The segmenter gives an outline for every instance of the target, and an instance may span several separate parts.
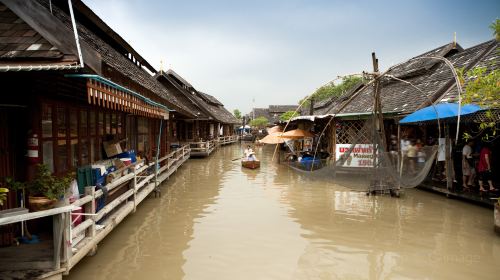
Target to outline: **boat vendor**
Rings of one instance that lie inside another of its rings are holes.
[[[244,151],[244,155],[246,160],[250,161],[254,161],[258,159],[255,156],[255,154],[253,150],[249,144],[246,149]]]

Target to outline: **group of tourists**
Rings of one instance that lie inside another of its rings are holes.
[[[401,142],[401,150],[402,154],[407,160],[408,169],[411,174],[417,173],[420,168],[418,167],[426,162],[426,158],[427,156],[423,148],[423,142],[419,139],[402,139]],[[397,154],[397,143],[391,135],[391,141],[389,144],[389,149],[392,154]]]
[[[479,189],[481,193],[490,191],[492,192],[499,191],[493,186],[492,175],[492,167],[491,163],[492,157],[492,153],[488,143],[483,142],[481,147],[475,147],[473,140],[469,140],[464,146],[462,150],[462,165],[463,187],[463,191],[470,191],[475,185],[475,181],[476,175],[478,175]],[[488,189],[485,189],[484,184],[488,183]]]

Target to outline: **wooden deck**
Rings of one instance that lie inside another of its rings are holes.
[[[127,183],[128,189],[112,201],[108,202],[102,209],[96,212],[96,200],[104,195],[102,190],[96,191],[95,186],[85,187],[85,195],[71,205],[42,211],[4,218],[0,218],[0,225],[10,224],[32,219],[52,216],[54,220],[54,235],[42,238],[42,242],[35,244],[23,244],[17,247],[0,248],[0,279],[61,279],[63,274],[67,275],[70,271],[83,257],[94,254],[97,249],[97,244],[101,242],[126,216],[135,211],[137,207],[151,192],[160,193],[159,184],[168,179],[190,156],[190,147],[186,145],[147,166],[141,161],[122,169],[124,176],[105,186],[109,192]],[[72,211],[81,207],[84,213],[84,219],[78,226],[72,226],[70,216]],[[155,166],[161,166],[157,170]]]
[[[426,190],[438,193],[444,195],[449,198],[453,198],[458,199],[479,205],[490,208],[494,207],[495,200],[490,198],[497,198],[500,194],[488,193],[481,195],[475,192],[464,192],[446,189],[446,186],[441,184],[438,182],[426,181],[417,187],[420,189]]]
[[[214,140],[208,140],[210,141],[196,142],[190,142],[189,145],[191,151],[190,155],[193,157],[207,157],[217,148],[218,144],[218,142]]]
[[[215,140],[204,141],[192,142],[188,142],[189,146],[191,150],[191,157],[208,157],[213,152],[220,146],[235,143],[239,141],[239,136],[235,135],[230,136],[222,136]]]

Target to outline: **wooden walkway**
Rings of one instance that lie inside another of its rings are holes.
[[[97,211],[96,206],[99,199],[106,194],[101,190],[96,190],[95,186],[86,187],[84,196],[70,205],[43,211],[29,213],[0,219],[0,225],[6,225],[23,221],[52,216],[54,233],[52,238],[48,237],[42,238],[42,242],[35,244],[23,244],[17,247],[0,248],[0,279],[61,279],[63,274],[67,275],[74,266],[85,256],[95,254],[98,245],[124,218],[135,211],[137,207],[151,192],[160,193],[159,185],[170,177],[190,156],[190,146],[186,145],[147,166],[141,161],[117,171],[124,175],[106,185],[107,193],[123,187],[122,193],[116,198]],[[83,210],[84,220],[76,226],[71,225],[71,216],[79,215],[71,212],[79,209]],[[155,166],[161,166],[157,170]]]
[[[189,146],[191,150],[191,156],[194,157],[208,157],[213,152],[220,146],[234,143],[238,142],[239,138],[237,135],[233,135],[235,136],[226,136],[220,137],[216,140],[203,141],[195,142],[189,142]]]
[[[500,194],[496,193],[486,193],[482,195],[478,193],[474,192],[463,192],[451,190],[446,189],[446,185],[439,184],[439,182],[426,181],[417,187],[420,189],[427,190],[444,195],[449,198],[453,198],[458,199],[479,205],[490,208],[493,208],[496,200],[491,198],[497,198]]]

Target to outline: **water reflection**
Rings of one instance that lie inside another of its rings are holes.
[[[409,190],[401,200],[383,196],[367,197],[363,192],[353,192],[334,184],[330,181],[312,178],[271,162],[272,146],[257,150],[257,155],[261,160],[261,168],[257,170],[242,169],[239,161],[230,161],[241,156],[241,149],[237,144],[220,149],[208,159],[191,160],[164,186],[162,199],[149,199],[105,240],[96,256],[87,258],[71,272],[71,279],[384,279],[496,279],[500,272],[500,239],[492,233],[492,211],[418,190]]]

